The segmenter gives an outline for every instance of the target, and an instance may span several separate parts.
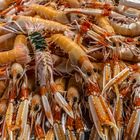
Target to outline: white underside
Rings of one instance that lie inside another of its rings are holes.
[[[133,7],[137,9],[140,9],[140,0],[120,0],[119,4],[120,2],[120,4],[128,6]]]

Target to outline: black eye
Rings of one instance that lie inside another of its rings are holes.
[[[22,75],[18,73],[17,75],[17,79],[19,79],[21,76]]]
[[[96,67],[95,69],[94,67],[93,70],[96,74],[97,70]]]
[[[36,106],[35,104],[34,111],[38,111],[39,109],[39,105],[37,104]]]
[[[140,37],[139,36],[138,41],[140,41]]]
[[[132,83],[134,83],[132,84],[136,83],[136,79],[133,79]]]
[[[91,72],[87,72],[87,75],[90,76],[91,76]]]
[[[75,102],[77,102],[77,97],[74,97],[73,100]]]

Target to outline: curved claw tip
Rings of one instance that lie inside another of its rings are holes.
[[[49,124],[50,123],[53,127],[54,122],[52,118],[50,117],[51,118],[48,117]]]
[[[74,115],[72,109],[71,111],[67,111],[67,113],[70,117],[74,119]]]
[[[58,92],[57,91],[54,95],[55,99],[61,108],[63,108],[68,115],[73,118],[74,118],[74,115],[71,107],[66,101],[62,95]]]
[[[117,125],[111,122],[108,122],[105,124],[109,125],[113,128],[115,128],[118,132],[119,130],[117,126],[115,126]]]

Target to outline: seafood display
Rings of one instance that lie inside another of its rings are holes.
[[[3,140],[102,140],[140,140],[140,11],[140,0],[48,0],[0,0],[0,93],[0,139]]]

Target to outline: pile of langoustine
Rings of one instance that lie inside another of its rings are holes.
[[[0,5],[0,98],[0,136],[2,140],[28,140],[32,139],[53,140],[97,140],[101,139],[108,140],[136,140],[140,139],[140,51],[140,10],[133,8],[136,6],[129,7],[122,4],[117,5],[114,1],[107,0],[100,2],[96,0],[29,0],[20,0],[16,1],[10,0],[1,0]]]

